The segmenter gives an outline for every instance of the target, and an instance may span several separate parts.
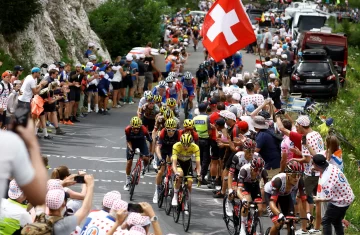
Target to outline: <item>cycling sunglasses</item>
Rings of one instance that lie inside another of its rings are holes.
[[[175,129],[166,129],[167,132],[175,132],[177,130]]]

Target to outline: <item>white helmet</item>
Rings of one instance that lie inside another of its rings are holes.
[[[172,76],[168,76],[167,78],[166,76],[165,82],[168,83],[174,82],[174,78]]]
[[[176,75],[176,73],[174,72],[169,72],[168,76],[175,77]]]

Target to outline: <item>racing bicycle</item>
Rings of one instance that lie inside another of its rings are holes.
[[[172,163],[169,158],[167,158],[166,165],[166,170],[164,176],[162,177],[161,188],[158,198],[158,207],[161,208],[163,204],[164,199],[167,200],[167,197],[173,186],[171,183],[172,173]],[[170,210],[171,208],[171,197],[170,199]],[[167,203],[166,205],[165,211],[167,208]],[[168,202],[164,202],[166,203]]]
[[[138,155],[139,155],[139,157],[137,161],[135,166],[131,172],[130,177],[131,175],[130,184],[130,190],[129,188],[130,194],[130,201],[132,201],[135,187],[139,183],[140,177],[142,170],[142,163],[143,159],[142,159],[144,155],[140,153],[140,151],[137,147],[134,152],[132,154],[133,156]]]
[[[295,221],[305,220],[309,220],[306,218],[301,218],[294,216],[286,216],[285,219],[284,223],[287,224],[287,234],[290,235],[295,235],[296,228],[295,225]],[[269,235],[270,233],[271,227],[268,227],[265,233],[265,235]],[[278,234],[280,235],[280,230]],[[312,223],[311,220],[310,223]]]

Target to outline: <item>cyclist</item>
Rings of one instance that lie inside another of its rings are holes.
[[[166,120],[164,118],[164,114],[167,109],[167,107],[163,106],[161,106],[159,110],[160,112],[156,115],[155,120],[155,124],[154,128],[153,133],[155,132],[156,134],[159,130],[160,132],[164,127],[165,122]]]
[[[271,218],[274,224],[270,231],[270,235],[277,235],[281,229],[283,224],[285,220],[285,216],[294,216],[294,204],[293,200],[291,196],[292,192],[299,190],[300,197],[302,202],[302,211],[305,207],[307,212],[307,219],[312,220],[311,214],[309,213],[310,209],[309,205],[306,200],[307,200],[304,183],[303,178],[302,180],[303,169],[300,163],[291,159],[287,164],[285,169],[285,173],[280,173],[274,176],[270,181],[266,183],[264,187],[265,195],[265,199],[270,218]],[[280,207],[281,211],[277,208]],[[288,231],[290,228],[288,226]]]
[[[153,98],[155,103],[158,107],[162,107],[163,106],[162,101],[163,101],[163,97],[160,95],[154,95]],[[165,100],[166,102],[166,99]]]
[[[179,109],[177,107],[177,103],[176,99],[172,98],[168,98],[166,101],[166,104],[167,108],[168,108],[173,111],[175,116],[178,118],[180,117]]]
[[[195,143],[198,144],[199,139],[199,135],[198,134],[194,128],[194,121],[190,119],[185,119],[183,123],[183,127],[184,129],[180,130],[179,129],[180,135],[185,134],[190,134],[192,136]]]
[[[242,206],[243,208],[241,214],[241,228],[240,235],[246,235],[245,228],[248,216],[248,212],[249,202],[257,200],[261,201],[261,194],[259,182],[261,178],[263,179],[265,184],[267,181],[267,176],[268,178],[267,172],[264,168],[265,162],[261,157],[254,157],[250,162],[241,167],[238,179],[237,197],[242,201]],[[229,194],[231,191],[229,189]]]
[[[193,176],[192,161],[191,159],[194,154],[195,155],[196,167],[199,182],[202,179],[200,174],[201,170],[200,161],[200,153],[199,148],[193,141],[193,137],[189,134],[184,134],[180,136],[180,141],[173,145],[172,154],[172,168],[175,173],[176,179],[174,190],[174,196],[172,200],[172,205],[177,207],[178,203],[178,193],[180,186],[181,182],[181,178],[187,176]],[[188,183],[189,193],[191,193],[192,183],[192,178],[187,178]]]
[[[167,84],[166,81],[160,81],[158,85],[153,88],[152,93],[155,97],[155,95],[160,95],[161,97],[161,102],[165,103],[166,101],[166,88]]]
[[[161,181],[165,168],[165,161],[168,162],[170,161],[170,157],[172,153],[172,151],[173,145],[179,141],[180,137],[179,131],[177,129],[177,122],[173,119],[167,119],[165,123],[165,128],[160,131],[155,151],[157,156],[157,160],[158,171],[155,182],[155,193],[153,199],[153,203],[157,203],[158,199],[158,195],[160,192],[161,186],[160,188],[161,182]]]
[[[210,79],[214,78],[215,74],[215,70],[214,69],[212,66],[209,61],[205,61],[204,64],[205,68],[208,73],[209,79]]]
[[[209,85],[208,84],[209,75],[205,67],[204,63],[201,63],[199,66],[199,68],[196,73],[197,85],[197,89],[196,94],[197,92],[197,98],[199,104],[200,102],[200,89],[203,84],[204,84],[204,87]]]
[[[141,110],[142,106],[146,103],[146,97],[149,97],[147,96],[152,95],[152,92],[150,91],[145,91],[144,94],[144,96],[140,99],[138,107],[138,109],[137,113],[140,118],[141,116]]]
[[[142,155],[143,155],[144,169],[141,175],[145,175],[145,169],[148,163],[149,159],[149,150],[147,145],[146,140],[151,144],[153,141],[146,127],[142,123],[141,119],[136,116],[130,120],[130,125],[125,128],[125,132],[127,144],[127,148],[126,152],[127,156],[126,175],[126,181],[124,186],[124,190],[129,190],[130,179],[131,179],[130,175],[134,153],[135,148],[139,148]]]
[[[187,71],[184,75],[181,80],[181,82],[183,86],[183,99],[185,99],[188,94],[189,97],[193,97],[194,95],[194,91],[196,87],[196,81],[193,77],[191,73],[192,72]]]
[[[200,35],[200,33],[197,26],[195,26],[194,25],[192,34],[193,36],[194,50],[196,53],[198,40],[199,39]]]
[[[180,87],[179,86],[175,81],[174,77],[172,77],[168,76],[165,80],[167,84],[166,93],[166,97],[168,101],[169,98],[173,98],[177,102],[180,96],[179,95],[181,91]]]
[[[155,119],[156,115],[160,112],[159,109],[159,108],[155,103],[152,95],[148,95],[146,98],[146,103],[142,106],[141,110],[140,117],[142,117],[142,121],[145,127],[146,126],[148,128],[149,132],[152,132],[154,128],[155,123]]]

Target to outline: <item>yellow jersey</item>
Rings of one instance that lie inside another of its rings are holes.
[[[194,144],[196,143],[191,143],[191,145],[185,150],[182,145],[181,142],[178,142],[173,145],[172,155],[172,159],[178,160],[181,161],[186,161],[191,160],[193,154],[194,156],[195,154],[195,159],[196,161],[200,161],[200,151],[198,145]]]

